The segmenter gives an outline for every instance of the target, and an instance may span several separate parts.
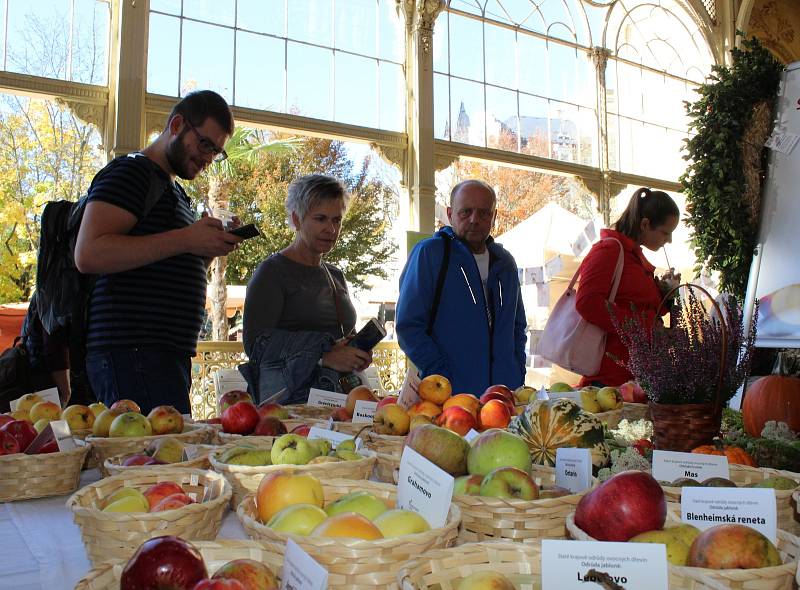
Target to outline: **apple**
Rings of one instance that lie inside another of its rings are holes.
[[[215,580],[219,579],[239,581],[245,590],[278,590],[280,584],[276,576],[269,567],[262,563],[251,559],[236,559],[225,564],[216,571],[211,579]]]
[[[537,390],[534,388],[526,385],[522,385],[516,389],[513,393],[517,403],[528,404],[531,398],[536,399]]]
[[[192,590],[248,590],[239,580],[222,578],[218,579],[210,578],[212,579],[205,579],[198,582],[193,586]]]
[[[150,442],[144,452],[163,463],[177,463],[184,460],[185,452],[185,444],[176,438],[170,437],[162,437],[154,440]]]
[[[462,436],[466,435],[469,431],[478,429],[478,424],[474,415],[462,407],[458,406],[452,406],[444,410],[435,420],[435,424],[448,429]]]
[[[168,405],[163,405],[153,408],[147,416],[151,424],[153,435],[172,434],[179,434],[183,432],[184,424],[184,419],[180,412],[172,406]]]
[[[299,435],[300,436],[307,437],[310,431],[310,425],[306,424],[300,424],[291,429],[290,433]]]
[[[51,439],[46,443],[41,446],[36,453],[39,454],[45,454],[59,452],[58,444],[55,439]]]
[[[663,490],[656,480],[648,473],[640,471],[625,471],[615,475],[584,495],[577,505],[575,515],[575,524],[593,538],[602,541],[625,541],[641,533],[663,528],[666,516],[666,502]]]
[[[281,420],[273,416],[262,416],[259,420],[253,432],[254,435],[259,436],[279,436],[287,433],[286,427]]]
[[[563,382],[556,382],[551,384],[548,391],[555,392],[567,392],[575,390],[572,386]]]
[[[278,532],[301,535],[305,536],[310,534],[313,529],[329,516],[323,509],[316,505],[303,503],[287,506],[272,516],[266,526]]]
[[[96,418],[93,412],[87,405],[69,405],[61,414],[61,419],[66,421],[69,426],[71,431],[87,430],[92,429]]]
[[[42,419],[45,419],[49,421],[58,420],[61,415],[61,407],[56,403],[49,401],[41,401],[43,402],[38,402],[32,406],[29,412],[30,420],[34,423]]]
[[[52,420],[43,418],[38,420],[33,424],[33,426],[37,433],[41,433]]]
[[[150,510],[151,513],[160,512],[181,508],[194,502],[186,493],[176,493],[163,499],[153,506]]]
[[[368,519],[360,514],[352,512],[345,512],[328,518],[313,529],[310,536],[323,537],[337,537],[354,538],[366,540],[374,540],[384,538],[379,528]]]
[[[295,434],[285,434],[274,440],[271,451],[271,458],[273,465],[287,464],[300,465],[305,465],[313,458],[322,454],[316,444],[305,437]]]
[[[0,432],[5,432],[14,437],[19,447],[19,452],[24,452],[38,434],[31,423],[23,420],[15,420],[0,427]]]
[[[92,427],[92,435],[98,437],[108,437],[110,427],[116,417],[122,414],[115,410],[107,409],[100,413],[100,415],[96,417],[95,421]]]
[[[384,502],[369,492],[364,490],[357,490],[344,495],[329,503],[325,506],[324,510],[329,517],[348,512],[354,512],[362,515],[371,520],[373,520],[388,509]]]
[[[452,387],[448,378],[444,376],[436,374],[432,374],[423,378],[418,385],[418,394],[421,400],[427,401],[440,406],[452,395]]]
[[[511,404],[515,403],[515,398],[512,390],[505,385],[499,384],[489,386],[485,391],[483,395],[490,393],[497,393],[501,395],[507,399]]]
[[[419,426],[428,425],[433,425],[433,420],[428,416],[419,414],[417,415],[411,416],[409,431],[413,430]]]
[[[425,518],[417,512],[401,509],[392,509],[382,513],[372,520],[384,538],[392,538],[407,535],[420,533],[428,531],[431,527]]]
[[[15,420],[20,420],[30,422],[32,423],[28,410],[17,409],[16,411],[10,412],[10,416]]]
[[[477,571],[461,579],[455,587],[455,590],[515,590],[515,586],[506,576],[501,573],[493,571]]]
[[[531,477],[528,472],[512,467],[498,467],[485,475],[481,484],[479,495],[491,497],[527,500],[534,500],[538,498],[539,492],[538,487]]]
[[[152,485],[143,492],[143,495],[148,502],[150,509],[151,509],[163,499],[175,494],[185,494],[185,493],[182,487],[173,481],[164,481]]]
[[[411,430],[406,437],[404,444],[423,456],[454,477],[467,474],[467,455],[470,449],[469,443],[462,437],[450,430],[433,425],[423,425]]]
[[[479,495],[480,491],[480,487],[483,480],[483,475],[473,474],[475,475],[466,475],[458,477],[454,480],[453,496],[460,495]]]
[[[296,473],[286,470],[278,470],[265,475],[259,484],[255,497],[255,502],[259,518],[262,523],[268,523],[272,517],[285,507],[295,504],[311,504],[322,509],[324,498],[323,489],[319,480],[311,474]]]
[[[0,427],[7,423],[14,421],[15,417],[14,419],[10,414],[0,414]]]
[[[407,434],[410,428],[410,423],[411,419],[408,413],[399,405],[392,403],[378,407],[373,419],[373,431],[378,434],[403,436]]]
[[[0,428],[0,455],[7,455],[20,453],[20,446],[16,438],[10,433]]]
[[[118,411],[118,413],[123,413],[130,412],[141,413],[140,406],[135,402],[128,399],[116,400],[109,409]]]
[[[223,394],[218,401],[218,412],[220,415],[229,407],[239,402],[244,401],[255,403],[252,397],[248,392],[240,390],[232,390]]]
[[[142,502],[140,499],[130,496],[126,496],[115,500],[107,502],[102,509],[102,512],[113,513],[129,513],[148,512],[149,508],[147,504]]]
[[[208,577],[204,561],[199,551],[190,543],[180,538],[172,536],[162,536],[145,541],[137,550],[124,567],[120,581],[120,590],[191,590],[197,582]]]
[[[345,406],[348,413],[351,417],[354,414],[356,402],[360,400],[373,402],[377,402],[378,400],[371,389],[363,384],[352,389],[347,395]]]
[[[127,467],[154,464],[158,464],[157,460],[156,460],[149,456],[144,454],[133,454],[126,458],[122,461],[121,465]]]
[[[506,396],[500,393],[494,391],[490,391],[483,394],[479,399],[480,405],[486,405],[489,401],[494,400],[502,401],[507,407],[512,416],[514,412],[515,404],[513,400],[509,400]]]
[[[690,547],[686,565],[690,567],[700,567],[714,569],[744,569],[768,567],[781,565],[782,561],[779,552],[771,541],[760,532],[750,527],[739,524],[723,524],[709,528],[702,532],[695,538]]]
[[[338,407],[332,411],[330,416],[334,421],[341,422],[348,422],[352,420],[352,414],[348,412],[347,407]]]
[[[456,406],[461,407],[469,412],[476,418],[480,407],[480,402],[476,396],[466,393],[461,393],[447,399],[443,405],[443,410],[445,411],[450,407]]]
[[[408,413],[411,418],[420,415],[426,416],[432,419],[442,412],[442,407],[435,404],[429,401],[424,400],[420,400],[413,405],[408,409]]]
[[[382,398],[378,403],[376,409],[380,409],[382,407],[386,405],[392,404],[396,404],[399,399],[397,395],[390,395]]]
[[[623,399],[616,387],[603,387],[597,392],[596,399],[602,411],[609,411],[622,408],[623,403]]]
[[[103,411],[108,409],[106,405],[101,402],[95,402],[88,406],[94,414],[96,419]]]
[[[260,417],[273,417],[280,420],[290,419],[289,411],[278,403],[265,403],[258,405],[257,410]]]
[[[126,412],[115,417],[109,428],[109,437],[135,437],[148,436],[152,435],[152,427],[146,417],[139,413],[131,412]]]
[[[240,401],[225,409],[222,414],[222,427],[224,432],[243,435],[248,435],[253,432],[259,420],[259,415],[256,406],[250,402],[244,401]]]
[[[498,467],[514,467],[527,473],[531,472],[532,462],[528,445],[524,439],[510,432],[498,429],[491,429],[482,433],[472,441],[467,458],[468,473],[484,476]]]
[[[34,405],[40,402],[45,401],[41,396],[36,393],[30,393],[24,395],[19,398],[17,403],[16,410],[28,412],[31,410]]]
[[[511,409],[505,400],[498,399],[491,399],[482,406],[478,415],[478,422],[479,430],[484,430],[494,428],[506,428],[510,422],[511,418],[514,413],[513,406]]]
[[[105,501],[106,505],[107,505],[125,497],[134,497],[142,504],[142,511],[146,511],[150,508],[147,500],[139,489],[127,486],[118,489],[111,494]]]
[[[617,388],[624,402],[635,403],[647,403],[647,396],[640,386],[637,381],[628,381]]]

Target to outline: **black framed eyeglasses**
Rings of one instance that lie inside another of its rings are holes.
[[[194,126],[187,120],[185,120],[187,125],[192,129],[196,136],[198,141],[198,149],[205,154],[213,154],[213,162],[219,162],[224,161],[228,156],[227,152],[223,149],[219,147],[212,141],[208,138],[200,134]]]

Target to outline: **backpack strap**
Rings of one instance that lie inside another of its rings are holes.
[[[438,310],[445,281],[448,268],[452,245],[452,239],[446,236],[442,236],[443,242],[443,256],[437,279],[437,283],[428,324],[426,329],[426,333],[429,337],[433,331],[433,327]]]
[[[140,157],[146,162],[150,175],[150,181],[148,191],[146,195],[141,219],[144,219],[149,214],[160,199],[166,188],[166,183],[157,171],[156,168],[157,165],[146,156],[140,152],[135,152],[126,155],[126,157],[135,158]]]

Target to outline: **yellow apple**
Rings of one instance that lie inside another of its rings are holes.
[[[89,405],[89,407],[92,411],[97,418],[103,411],[108,409],[104,403],[100,402],[96,402]]]
[[[95,419],[95,414],[88,406],[75,404],[68,406],[61,414],[61,419],[65,420],[69,426],[71,431],[85,430],[92,429]]]
[[[23,410],[17,409],[9,414],[16,420],[21,420],[31,422],[30,414],[29,414],[28,410]]]
[[[398,509],[392,509],[384,512],[372,520],[385,538],[389,538],[425,532],[430,530],[430,526],[426,519],[419,514],[413,511]]]
[[[121,414],[114,410],[108,409],[100,413],[97,417],[92,427],[92,435],[98,437],[108,437],[110,427],[115,418]]]
[[[49,421],[57,420],[61,414],[61,407],[56,403],[49,401],[44,401],[35,403],[29,411],[30,420],[35,423],[41,419],[45,419]]]
[[[135,437],[148,436],[152,435],[152,427],[146,417],[141,414],[133,412],[126,412],[115,417],[109,429],[109,437]]]
[[[259,484],[255,497],[256,506],[259,518],[262,523],[268,523],[273,516],[286,507],[295,504],[311,504],[322,509],[324,498],[323,489],[319,480],[314,475],[293,472],[289,470],[281,470],[266,474]]]
[[[418,387],[418,394],[421,399],[440,406],[449,398],[452,392],[452,387],[450,381],[444,376],[436,374],[431,374],[422,379]]]
[[[313,529],[328,517],[325,511],[316,505],[310,504],[296,504],[286,507],[281,510],[272,517],[266,525],[277,532],[281,532],[306,536],[310,534]]]
[[[410,426],[410,417],[404,409],[396,404],[388,404],[379,408],[375,414],[373,421],[373,429],[376,433],[380,434],[404,436],[408,433]]]
[[[178,434],[183,431],[184,423],[183,416],[172,406],[162,405],[156,407],[151,410],[147,417],[150,422],[152,428],[153,434],[159,435],[164,434]]]
[[[30,412],[31,408],[37,403],[44,401],[44,398],[35,393],[26,394],[19,398],[16,408],[16,410],[20,410]]]
[[[311,532],[311,536],[355,538],[366,540],[374,540],[384,538],[377,526],[364,516],[353,512],[335,515],[328,518],[322,522]]]

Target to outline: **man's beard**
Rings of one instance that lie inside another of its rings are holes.
[[[174,173],[179,177],[186,180],[191,180],[197,175],[189,173],[188,165],[190,161],[187,150],[182,141],[188,129],[184,129],[178,136],[168,144],[165,152],[165,156]]]

